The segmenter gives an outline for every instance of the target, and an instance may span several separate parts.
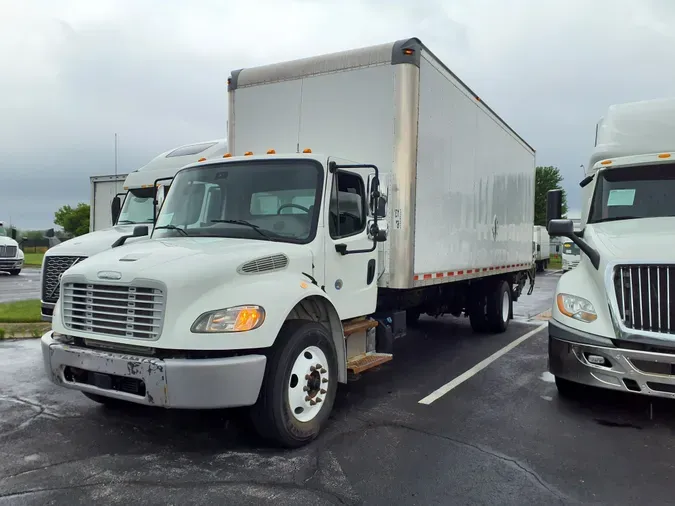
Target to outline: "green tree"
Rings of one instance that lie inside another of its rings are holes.
[[[73,236],[79,236],[89,232],[90,222],[90,205],[85,203],[80,203],[74,208],[68,205],[62,206],[55,214],[54,223],[59,226],[62,227],[65,232]]]
[[[534,225],[546,226],[547,192],[554,189],[562,189],[562,216],[566,216],[568,210],[567,205],[566,193],[561,185],[563,178],[556,166],[538,166],[536,169],[535,192],[535,212]]]

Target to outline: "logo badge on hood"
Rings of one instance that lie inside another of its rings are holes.
[[[115,280],[120,280],[122,276],[123,275],[119,272],[115,271],[101,271],[97,273],[97,275],[99,279]]]

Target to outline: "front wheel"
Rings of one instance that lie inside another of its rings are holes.
[[[21,270],[22,269],[13,269],[15,270],[10,270],[9,272],[11,276],[18,276],[20,274]]]
[[[257,431],[262,437],[288,448],[296,448],[305,445],[317,437],[329,417],[335,398],[337,387],[337,361],[335,349],[331,336],[326,328],[318,323],[301,320],[290,320],[283,325],[270,354],[265,376],[258,401],[251,411],[253,423]]]

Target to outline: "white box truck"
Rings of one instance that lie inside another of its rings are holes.
[[[527,283],[534,284],[532,251],[535,151],[415,38],[382,45],[232,72],[229,82],[229,145],[235,155],[192,165],[179,171],[162,207],[150,241],[115,247],[65,271],[51,331],[41,338],[45,368],[52,381],[102,403],[125,401],[171,408],[220,408],[250,405],[254,427],[268,440],[292,448],[316,438],[331,412],[338,383],[393,359],[393,341],[423,313],[466,315],[477,332],[504,332],[510,321],[513,302]]]
[[[42,267],[41,286],[41,313],[43,321],[51,321],[54,307],[60,295],[60,276],[71,266],[109,248],[122,237],[130,234],[136,225],[143,225],[150,228],[146,231],[139,229],[144,235],[133,238],[131,242],[147,238],[154,222],[156,204],[155,197],[161,200],[170,186],[172,178],[179,169],[190,163],[215,157],[220,158],[227,150],[226,139],[218,139],[179,146],[158,155],[145,165],[126,176],[120,193],[117,186],[118,182],[114,176],[101,176],[92,178],[92,204],[90,212],[90,233],[80,236],[50,248],[45,254]]]
[[[16,229],[7,227],[0,220],[0,272],[6,272],[13,276],[18,276],[23,268],[24,262],[24,254],[17,239]]]
[[[539,226],[534,226],[533,232],[535,247],[535,262],[537,271],[542,272],[546,269],[550,260],[550,240],[549,235],[545,227]]]
[[[124,197],[127,191],[123,191],[124,182],[128,174],[119,174],[115,175],[90,176],[91,193],[90,200],[90,232],[113,227],[113,216],[111,210],[113,200],[117,195]]]
[[[560,191],[549,192],[549,234],[567,238],[581,249],[581,260],[578,266],[561,277],[556,289],[549,329],[549,370],[554,375],[560,395],[577,395],[590,386],[675,399],[675,98],[613,105],[598,125],[596,143],[582,186],[582,204],[581,231],[575,232],[572,220],[560,220]]]

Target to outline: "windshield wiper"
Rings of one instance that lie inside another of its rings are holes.
[[[129,220],[118,220],[117,224],[135,224],[136,222]]]
[[[154,228],[154,230],[165,229],[172,230],[176,230],[180,232],[185,236],[189,236],[186,231],[174,225],[166,225],[162,226],[159,226]]]
[[[253,229],[257,232],[262,236],[270,240],[273,239],[258,226],[245,220],[211,220],[212,223],[218,223],[235,224],[247,226]]]

